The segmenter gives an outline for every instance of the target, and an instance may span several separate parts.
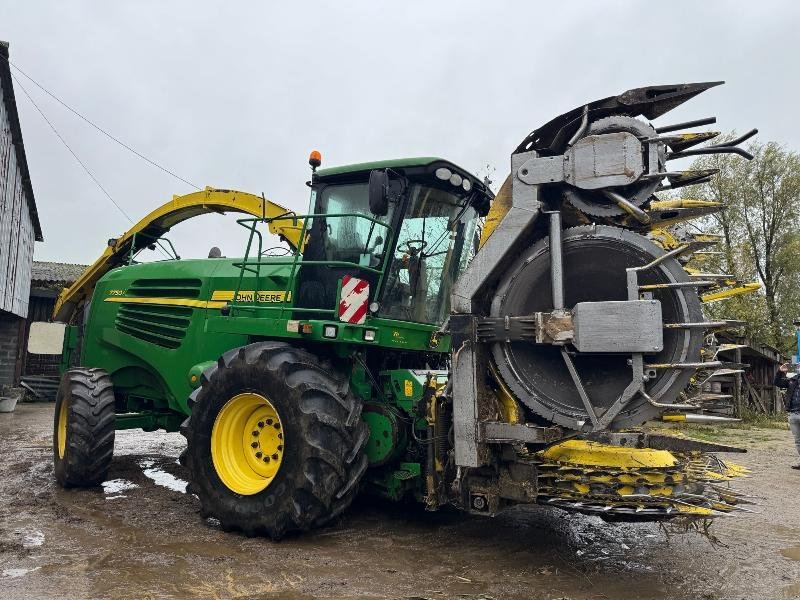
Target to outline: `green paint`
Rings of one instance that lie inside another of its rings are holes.
[[[317,170],[316,175],[319,179],[337,175],[349,174],[368,171],[376,169],[399,168],[404,168],[426,166],[436,162],[440,162],[444,163],[449,162],[436,157],[413,157],[415,158],[396,159],[390,160],[366,162],[321,169]]]
[[[439,232],[443,211],[432,206],[438,202],[459,215],[475,212],[463,210],[463,191],[435,179],[432,169],[442,166],[464,172],[446,161],[429,157],[359,164],[317,171],[312,188],[312,211],[324,201],[331,209],[322,222],[319,217],[304,220],[309,238],[303,254],[284,257],[261,256],[263,220],[241,219],[249,238],[244,258],[178,260],[125,265],[109,271],[96,285],[79,347],[78,328],[69,326],[65,337],[63,370],[77,351],[82,366],[103,368],[111,375],[119,401],[117,427],[176,430],[189,412],[186,400],[200,382],[200,375],[225,352],[261,340],[286,340],[332,361],[350,380],[351,390],[366,402],[385,402],[392,417],[365,409],[364,418],[372,434],[366,452],[372,464],[391,458],[386,466],[370,470],[367,477],[373,490],[396,499],[408,492],[421,493],[420,463],[425,451],[417,440],[426,426],[421,400],[428,371],[403,369],[375,373],[380,389],[360,362],[379,365],[383,354],[406,357],[410,364],[434,363],[450,351],[450,336],[435,336],[441,322],[417,322],[433,318],[423,309],[436,303],[446,313],[450,287],[432,285],[445,277],[437,270],[430,271],[426,287],[412,287],[400,230],[414,238],[426,233],[438,252],[429,262],[472,244],[471,223],[462,223],[459,235]],[[377,219],[366,208],[365,173],[378,168],[403,169],[410,183],[406,197],[394,199],[391,215]],[[363,324],[349,324],[337,320],[338,287],[344,274],[372,278],[370,300],[381,304],[376,314],[368,314]],[[306,284],[317,281],[307,273],[323,273],[336,292],[328,305],[301,304]],[[339,255],[326,261],[309,250],[316,236],[327,236],[324,248],[338,248]],[[408,220],[402,211],[411,206],[413,190],[423,191],[433,185],[436,199],[416,203]],[[467,263],[457,256],[448,265],[449,286]],[[335,327],[335,337],[324,336],[326,326]],[[394,296],[383,302],[392,282]],[[349,219],[346,225],[337,226],[337,219]],[[397,436],[385,434],[399,427]],[[312,223],[328,223],[321,229]]]
[[[393,427],[392,420],[385,415],[369,411],[365,411],[362,416],[370,431],[370,436],[366,445],[365,451],[370,464],[380,463],[393,453],[395,449],[391,442],[391,434]]]

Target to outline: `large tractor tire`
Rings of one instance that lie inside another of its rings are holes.
[[[363,451],[369,432],[361,417],[361,403],[349,390],[347,381],[309,352],[283,342],[259,342],[227,352],[201,376],[201,385],[189,398],[191,414],[180,429],[189,442],[183,460],[189,471],[189,492],[199,496],[202,516],[218,518],[224,530],[240,530],[249,535],[265,535],[277,540],[287,532],[307,530],[322,525],[345,510],[356,495],[360,479],[368,464]]]
[[[101,369],[74,368],[65,372],[59,386],[55,408],[53,444],[55,478],[62,487],[94,487],[104,481],[113,457],[115,434],[115,400],[112,381],[107,372]]]

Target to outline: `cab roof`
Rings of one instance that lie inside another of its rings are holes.
[[[446,160],[436,157],[411,157],[405,158],[358,163],[327,168],[316,170],[316,176],[320,178],[325,178],[333,176],[368,171],[376,169],[425,167],[435,163],[440,163],[450,165],[460,171],[469,173],[464,169]]]

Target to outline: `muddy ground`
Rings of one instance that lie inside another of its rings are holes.
[[[715,599],[800,598],[800,472],[788,468],[797,458],[786,430],[731,430],[725,437],[751,450],[738,461],[753,469],[753,475],[736,487],[760,498],[758,512],[717,520],[711,530],[720,542],[713,544],[698,534],[675,534],[652,524],[608,524],[595,517],[577,516],[546,508],[518,508],[491,520],[446,513],[429,514],[363,498],[336,524],[314,533],[273,542],[224,532],[200,520],[197,499],[184,493],[185,474],[176,461],[184,439],[178,434],[118,432],[110,484],[96,490],[64,491],[54,484],[51,462],[52,405],[20,405],[13,414],[0,414],[0,598],[285,598],[291,600],[319,598],[387,598],[410,599],[470,598],[599,599]]]

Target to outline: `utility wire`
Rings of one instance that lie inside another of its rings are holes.
[[[133,219],[128,215],[125,211],[113,198],[103,185],[99,181],[83,161],[79,157],[59,132],[33,99],[26,89],[20,82],[18,78],[12,75],[17,86],[22,90],[24,94],[61,142],[80,165],[92,180],[112,203],[119,211],[123,215],[127,218],[129,222],[134,223]]]
[[[123,208],[117,203],[84,162],[80,158],[70,146],[34,100],[27,90],[21,83],[17,77],[12,74],[12,77],[16,85],[20,88],[36,110],[61,142],[97,186],[117,209],[129,222],[134,223],[133,219],[129,216]],[[159,243],[159,248],[166,257],[170,258],[163,249]]]
[[[35,80],[9,59],[0,54],[3,59],[18,72],[65,108],[110,139],[151,165],[198,190],[202,188],[199,186],[184,178],[144,155],[116,137],[92,121]]]

